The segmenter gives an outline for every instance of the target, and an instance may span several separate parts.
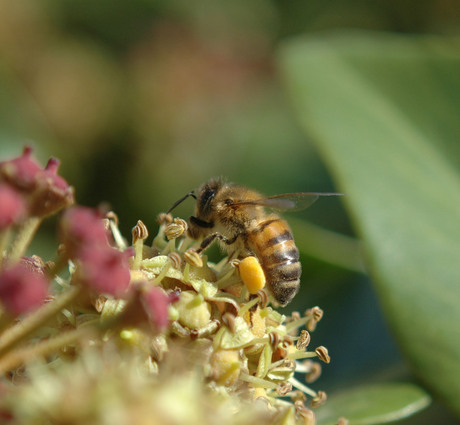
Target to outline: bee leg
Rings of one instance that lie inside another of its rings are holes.
[[[239,235],[235,235],[233,238],[229,239],[222,235],[218,233],[213,233],[206,237],[202,242],[199,249],[196,251],[199,253],[203,252],[204,250],[208,248],[211,243],[217,238],[219,239],[228,245],[229,245],[233,244],[236,240],[238,236]]]

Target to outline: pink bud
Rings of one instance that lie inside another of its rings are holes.
[[[31,272],[32,272],[41,276],[45,276],[46,272],[46,267],[44,262],[42,258],[36,255],[32,255],[31,257],[22,257],[20,260],[21,265],[26,269],[27,269]]]
[[[88,245],[80,251],[78,257],[80,261],[79,274],[82,283],[96,292],[110,294],[117,296],[125,295],[129,286],[130,280],[130,273],[128,261],[129,253],[119,251],[106,245],[106,246],[97,245],[93,246]]]
[[[16,316],[35,309],[42,304],[48,293],[48,282],[44,276],[34,272],[20,264],[17,265],[3,271],[0,275],[0,299],[5,310],[10,314]]]
[[[100,212],[95,209],[79,206],[75,206],[65,211],[61,218],[59,230],[59,239],[65,246],[68,254],[71,258],[79,256],[79,252],[89,246],[108,246],[108,232],[104,226]]]
[[[30,194],[30,214],[41,217],[55,213],[63,208],[68,207],[74,203],[74,189],[68,184],[66,180],[57,174],[59,163],[57,159],[51,158],[48,163],[45,169],[36,174],[36,181],[37,185],[35,191]]]
[[[0,231],[8,227],[21,221],[21,220],[25,215],[26,207],[25,202],[21,195],[13,188],[6,184],[0,184]]]
[[[36,160],[32,156],[32,148],[28,146],[24,148],[23,154],[19,157],[9,160],[0,162],[0,176],[18,189],[28,191],[34,188],[36,184],[36,175],[42,171],[40,166]]]
[[[25,195],[28,205],[29,215],[34,216],[43,217],[54,213],[65,207],[68,207],[74,203],[74,193],[73,189],[62,177],[57,175],[59,161],[53,158],[51,158],[46,168],[42,169],[35,159],[32,156],[32,147],[26,147],[23,152],[22,156],[11,160],[0,162],[0,179],[6,181]]]
[[[45,168],[45,171],[47,171],[51,174],[56,175],[60,165],[60,160],[56,158],[51,157],[48,161],[48,162]]]
[[[169,323],[168,310],[168,305],[170,304],[170,300],[168,296],[160,288],[156,287],[150,287],[147,291],[142,293],[142,303],[147,314],[151,322],[155,325],[158,330],[163,330],[167,328]]]
[[[43,171],[43,175],[49,180],[51,185],[62,190],[68,190],[69,186],[65,179],[58,175],[57,172],[59,168],[60,164],[59,160],[55,158],[50,158],[44,170]]]

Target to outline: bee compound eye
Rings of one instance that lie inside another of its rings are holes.
[[[215,195],[215,191],[212,189],[207,189],[204,194],[203,197],[203,201],[204,203],[208,203],[211,202]]]
[[[199,203],[201,208],[202,213],[203,212],[207,212],[210,208],[211,203],[215,195],[215,191],[213,189],[209,188],[207,189],[206,189],[201,198]]]

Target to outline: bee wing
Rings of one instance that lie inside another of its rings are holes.
[[[295,211],[305,209],[312,205],[320,196],[331,196],[344,195],[341,193],[331,193],[309,192],[300,192],[298,193],[291,193],[271,196],[253,200],[235,202],[231,205],[236,206],[250,205],[266,207],[278,211]]]

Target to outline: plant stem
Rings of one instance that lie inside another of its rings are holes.
[[[311,316],[305,316],[293,321],[286,324],[286,333],[288,333],[300,327],[305,325],[307,322],[311,320]]]
[[[252,300],[249,301],[240,308],[238,312],[238,316],[243,317],[246,313],[246,312],[260,301],[261,300],[257,297]]]
[[[81,291],[81,286],[73,286],[54,300],[44,305],[40,308],[26,317],[20,322],[13,326],[6,329],[0,337],[0,356],[3,355],[29,335],[41,326],[54,317],[65,307],[78,297]]]
[[[119,249],[124,251],[127,247],[127,245],[117,225],[113,220],[109,220],[109,225],[116,244]]]
[[[271,389],[276,389],[278,386],[274,382],[266,380],[241,372],[239,378],[244,381],[247,382],[251,383],[254,387],[266,388]]]
[[[11,227],[8,227],[0,232],[0,267],[2,266],[7,245],[8,245],[10,239],[11,231]]]
[[[134,261],[133,259],[132,269],[135,270],[139,270],[142,259],[143,251],[143,242],[145,242],[141,239],[138,239],[134,244],[135,254]]]
[[[57,351],[67,345],[76,342],[84,336],[89,334],[92,329],[85,326],[74,330],[66,332],[56,337],[41,341],[35,345],[27,346],[14,351],[7,354],[0,359],[0,373],[3,374],[17,367],[34,359],[34,358],[47,355]]]
[[[8,261],[13,263],[18,260],[22,256],[24,255],[38,228],[42,221],[42,218],[38,217],[30,217],[23,223],[18,232],[14,240],[9,252],[8,257]]]
[[[317,395],[317,393],[299,381],[293,377],[292,376],[289,380],[289,381],[292,385],[306,394],[310,395],[312,397],[316,397]]]
[[[297,352],[290,353],[288,354],[288,358],[292,360],[296,360],[310,358],[317,357],[317,356],[316,352],[312,351],[295,351]]]

